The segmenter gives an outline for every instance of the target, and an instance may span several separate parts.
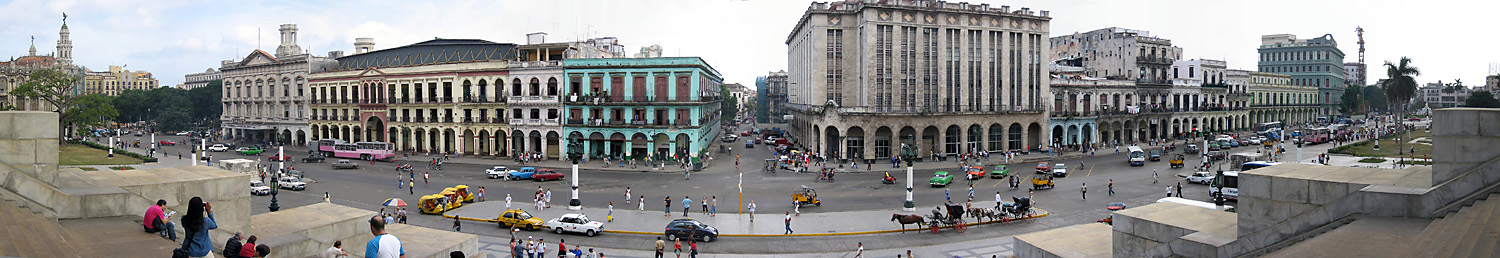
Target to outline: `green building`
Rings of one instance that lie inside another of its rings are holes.
[[[641,159],[650,156],[653,160],[676,157],[701,157],[710,145],[719,136],[721,89],[722,78],[718,71],[698,57],[571,59],[564,61],[566,84],[564,91],[564,132],[566,136],[568,153],[583,153],[593,160],[605,157]]]
[[[1318,88],[1317,102],[1320,108],[1319,115],[1337,115],[1347,75],[1343,67],[1344,55],[1331,35],[1327,34],[1320,37],[1307,39],[1297,39],[1295,35],[1288,34],[1262,35],[1259,50],[1258,72],[1285,74],[1291,76],[1291,86],[1313,86]]]

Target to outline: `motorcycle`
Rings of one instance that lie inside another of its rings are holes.
[[[897,181],[896,177],[892,176],[888,173],[886,173],[882,178],[882,183],[885,184],[893,184]]]

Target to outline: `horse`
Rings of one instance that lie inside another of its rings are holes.
[[[968,214],[972,217],[978,220],[982,218],[986,218],[992,220],[1000,218],[1002,216],[996,210],[988,208],[970,208]]]
[[[902,233],[904,234],[906,224],[916,224],[920,227],[924,226],[926,223],[924,218],[919,215],[911,215],[893,214],[890,221],[897,221],[901,225],[902,229]]]

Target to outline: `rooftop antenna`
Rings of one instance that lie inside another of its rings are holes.
[[[261,28],[259,27],[257,27],[257,49],[262,49],[261,42],[262,44],[261,32]]]

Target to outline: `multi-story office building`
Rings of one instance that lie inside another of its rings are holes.
[[[209,68],[201,73],[186,74],[184,77],[184,82],[180,88],[188,90],[206,86],[212,81],[221,79],[221,73],[217,70],[213,68]]]
[[[756,121],[760,123],[786,123],[785,115],[787,115],[786,106],[788,97],[787,90],[787,74],[784,70],[777,72],[772,72],[767,75],[757,78]]]
[[[709,145],[719,136],[720,108],[722,81],[720,73],[699,57],[663,57],[659,58],[573,59],[564,61],[566,76],[564,119],[569,151],[585,154],[592,158],[610,157],[639,159],[650,156],[655,158],[688,157],[696,159],[706,153]]]
[[[115,66],[111,65],[108,71],[97,72],[85,69],[84,76],[82,81],[84,94],[100,94],[110,96],[117,96],[122,92],[128,90],[142,90],[147,91],[152,90],[158,87],[158,80],[154,78],[151,73],[144,71],[136,71],[124,70],[122,66]]]
[[[1311,121],[1319,115],[1318,88],[1313,86],[1297,85],[1291,84],[1292,77],[1286,74],[1248,71],[1249,79],[1251,123],[1282,122],[1287,125]]]
[[[28,111],[56,111],[55,107],[43,100],[26,98],[12,95],[9,92],[29,79],[33,72],[46,69],[56,69],[67,75],[76,76],[82,76],[86,69],[72,64],[72,46],[69,30],[64,17],[64,22],[59,31],[59,38],[56,45],[56,53],[45,55],[39,55],[35,45],[35,37],[31,37],[32,42],[27,55],[0,62],[0,106],[8,106]],[[81,81],[75,89],[74,94],[82,94],[84,90]]]
[[[795,118],[789,124],[792,140],[830,158],[884,160],[901,153],[903,145],[909,153],[926,158],[930,154],[954,155],[982,150],[999,151],[1036,149],[1043,144],[1049,81],[1046,65],[1050,19],[1046,10],[1038,13],[1027,8],[1013,10],[1008,6],[931,1],[847,1],[812,3],[787,37],[789,97],[788,112]]]
[[[239,61],[224,60],[219,70],[223,81],[223,112],[221,116],[223,135],[227,138],[251,142],[268,142],[303,145],[313,137],[309,128],[310,108],[308,100],[310,95],[307,77],[310,73],[329,69],[337,62],[332,59],[304,53],[297,44],[296,37],[297,29],[294,24],[285,24],[280,27],[281,43],[275,55],[256,49]]]
[[[1261,36],[1261,44],[1258,49],[1259,57],[1258,71],[1291,75],[1291,83],[1294,85],[1318,87],[1319,91],[1320,114],[1325,115],[1337,114],[1347,74],[1343,66],[1344,53],[1338,48],[1337,43],[1329,33],[1320,37],[1308,39],[1299,39],[1293,34],[1276,34]]]

